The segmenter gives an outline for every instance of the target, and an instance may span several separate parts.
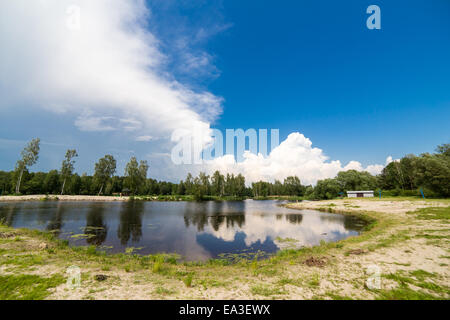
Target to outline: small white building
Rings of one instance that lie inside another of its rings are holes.
[[[347,191],[347,194],[348,198],[353,198],[374,197],[374,191]]]

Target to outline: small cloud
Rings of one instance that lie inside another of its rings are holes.
[[[152,136],[144,135],[145,136],[140,136],[136,137],[135,141],[142,142],[148,142],[154,139]]]
[[[149,154],[148,153],[147,158],[156,158],[171,157],[171,154],[169,153],[151,153],[153,154]]]
[[[142,127],[142,123],[140,121],[133,119],[120,119],[119,122],[120,125],[123,130],[128,131],[135,131],[141,128]]]
[[[112,131],[116,129],[109,123],[113,118],[105,116],[93,116],[91,112],[86,112],[81,115],[75,120],[75,124],[79,130],[88,132],[105,131]]]
[[[393,159],[393,157],[392,156],[388,156],[386,160],[385,165],[386,166],[393,162],[398,162],[401,160],[399,159]]]

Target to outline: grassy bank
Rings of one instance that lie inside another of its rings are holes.
[[[322,243],[318,246],[299,249],[286,249],[265,260],[256,260],[248,257],[236,256],[202,262],[178,262],[175,255],[161,255],[139,256],[130,247],[125,254],[108,255],[91,247],[68,247],[67,242],[56,239],[50,233],[0,226],[0,285],[1,299],[265,299],[448,299],[450,295],[449,286],[450,232],[449,221],[450,209],[448,201],[418,201],[409,199],[400,201],[352,200],[341,200],[295,203],[288,205],[297,209],[315,209],[357,215],[371,221],[370,228],[357,237],[351,237],[335,243]],[[71,266],[79,266],[81,270],[81,284],[80,288],[70,289],[66,284],[66,269]],[[367,266],[379,265],[382,286],[378,289],[369,289],[366,282],[368,278]]]

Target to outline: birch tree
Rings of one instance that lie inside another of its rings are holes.
[[[116,161],[112,155],[104,155],[106,156],[100,159],[99,158],[99,162],[95,164],[95,172],[94,177],[101,185],[101,187],[98,194],[99,195],[101,194],[105,185],[108,181],[114,174],[116,171]]]
[[[70,178],[73,173],[75,160],[72,159],[79,156],[74,148],[73,150],[67,150],[65,157],[65,158],[62,163],[61,174],[63,181],[61,192],[61,195],[63,195],[66,182],[67,178]]]
[[[26,147],[22,150],[21,155],[21,159],[17,161],[16,165],[16,169],[19,174],[18,179],[16,184],[15,193],[18,194],[20,193],[20,187],[23,174],[24,170],[33,165],[37,162],[39,156],[40,146],[40,140],[41,139],[37,138],[30,141]]]

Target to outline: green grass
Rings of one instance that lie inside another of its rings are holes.
[[[437,274],[418,269],[410,272],[400,271],[393,273],[383,275],[384,278],[396,281],[400,287],[389,291],[380,291],[381,298],[389,298],[404,299],[438,299],[439,297],[434,295],[438,293],[441,298],[445,294],[449,295],[450,293],[449,287],[436,285],[438,284],[429,281],[432,279],[438,278]],[[427,290],[428,292],[421,290],[416,290],[410,287],[412,286],[417,287]]]
[[[35,275],[8,275],[6,276],[0,276],[0,300],[40,300],[44,299],[52,293],[47,290],[49,289],[54,288],[65,282],[65,280],[61,275],[56,275],[49,278],[46,278]]]
[[[436,296],[420,291],[414,290],[407,287],[402,287],[404,288],[400,288],[392,290],[383,290],[377,291],[378,295],[377,300],[439,300],[440,298]]]
[[[450,206],[448,207],[435,207],[423,208],[409,213],[411,214],[415,214],[419,219],[426,220],[441,220],[446,223],[450,223]]]

